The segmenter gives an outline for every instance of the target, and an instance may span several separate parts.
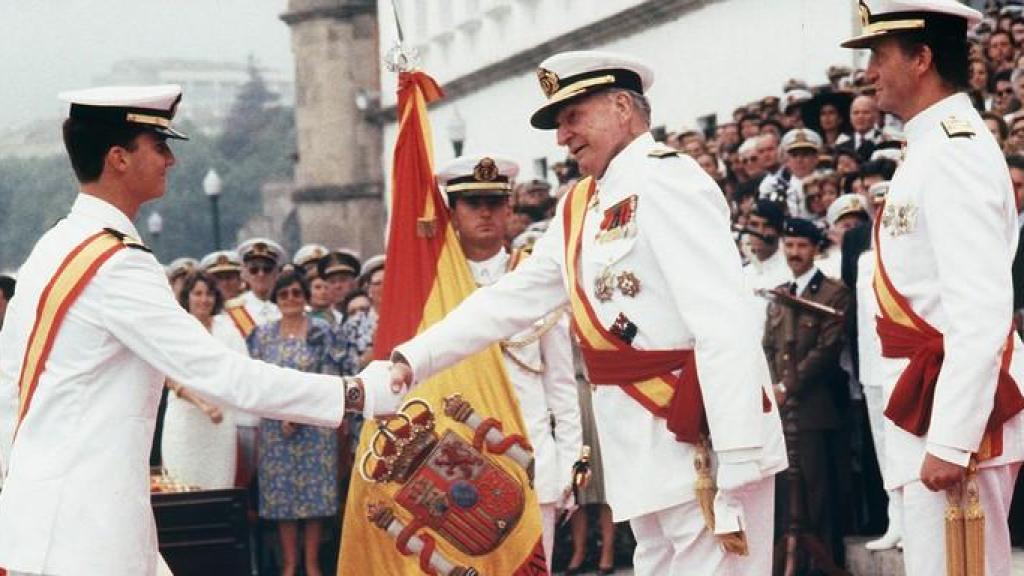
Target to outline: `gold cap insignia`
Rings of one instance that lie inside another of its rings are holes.
[[[474,169],[473,175],[475,180],[485,182],[493,181],[498,177],[498,170],[494,160],[489,157],[484,157],[479,162]]]
[[[804,132],[800,131],[801,132],[797,132],[794,138],[794,143],[805,143],[809,142],[809,140]]]
[[[868,26],[870,22],[871,15],[870,10],[866,4],[862,1],[859,5],[859,14],[862,28]]]
[[[221,255],[216,258],[215,265],[222,265],[229,264],[229,261],[227,256],[225,255]]]
[[[538,79],[542,90],[546,97],[550,98],[555,93],[559,90],[559,77],[551,71],[544,68],[538,68],[537,73]]]

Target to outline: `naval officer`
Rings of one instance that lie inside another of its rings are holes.
[[[957,556],[942,537],[948,496],[958,508],[976,505],[960,488],[979,495],[984,515],[984,573],[1009,574],[1011,570],[1007,519],[1014,483],[1024,452],[1022,345],[1012,331],[1012,289],[1010,269],[1017,237],[1016,211],[1010,178],[999,147],[968,97],[968,27],[982,20],[979,12],[954,0],[879,0],[860,4],[863,33],[842,45],[872,51],[865,77],[875,86],[879,108],[902,119],[907,140],[904,161],[896,172],[875,223],[875,291],[879,310],[877,324],[882,356],[879,373],[886,398],[886,485],[902,492],[904,560],[909,576],[946,574],[948,556]],[[964,476],[977,465],[978,473]]]
[[[393,387],[415,383],[498,340],[510,337],[557,308],[570,304],[574,331],[581,344],[590,380],[596,385],[593,402],[604,460],[607,497],[617,521],[630,520],[637,542],[634,564],[637,574],[769,574],[771,563],[773,475],[787,466],[778,412],[770,398],[770,381],[765,358],[752,331],[736,335],[734,327],[750,325],[740,261],[730,233],[729,210],[717,185],[692,159],[657,145],[650,133],[650,107],[644,94],[654,79],[650,68],[634,58],[603,52],[567,52],[544,60],[537,75],[546,101],[530,119],[534,127],[553,130],[587,176],[564,197],[549,228],[525,263],[490,286],[478,290],[442,321],[396,349],[392,367]],[[700,502],[710,500],[709,491],[697,491],[698,479],[702,486],[717,481],[714,522],[703,517]]]
[[[166,376],[219,403],[267,417],[324,426],[338,426],[346,409],[393,410],[396,400],[385,385],[380,396],[357,380],[303,373],[258,362],[227,349],[176,303],[160,264],[138,240],[132,221],[143,203],[163,196],[167,173],[176,160],[166,140],[185,138],[170,125],[182,91],[177,85],[130,88],[99,88],[63,94],[71,109],[63,128],[65,146],[81,189],[68,215],[41,237],[19,272],[19,287],[0,335],[0,428],[13,439],[0,504],[0,566],[14,575],[153,576],[158,557],[147,464],[159,397]]]
[[[530,443],[534,448],[535,468],[534,488],[541,508],[543,545],[550,571],[551,566],[557,513],[567,505],[567,497],[571,492],[573,464],[581,454],[582,436],[578,396],[567,317],[563,309],[559,309],[538,320],[524,331],[500,342],[505,368],[517,396]],[[509,199],[519,165],[496,154],[458,157],[438,171],[437,181],[443,187],[452,218],[452,223],[476,284],[481,287],[492,285],[521,262],[528,252],[520,249],[511,254],[504,247],[508,220],[511,210]]]

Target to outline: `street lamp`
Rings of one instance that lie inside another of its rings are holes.
[[[202,182],[203,189],[205,193],[211,200],[213,237],[214,250],[219,250],[221,245],[220,236],[220,220],[218,199],[222,189],[222,183],[220,177],[214,169],[210,168]]]
[[[152,211],[147,219],[147,228],[155,248],[160,235],[163,230],[163,221],[161,215],[156,210]]]
[[[457,109],[453,109],[453,116],[447,125],[447,129],[453,148],[456,157],[461,156],[465,140],[466,130],[466,123],[459,113]]]

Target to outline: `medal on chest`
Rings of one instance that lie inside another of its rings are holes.
[[[607,243],[624,238],[635,236],[636,231],[635,221],[638,196],[633,195],[617,203],[604,211],[596,238],[599,244]]]

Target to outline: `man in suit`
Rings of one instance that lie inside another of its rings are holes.
[[[850,150],[857,154],[861,161],[869,160],[881,136],[881,132],[878,128],[879,115],[877,105],[873,96],[867,95],[862,95],[857,97],[852,101],[850,109],[850,123],[853,129],[850,134],[841,134],[837,140],[836,146],[837,150]]]
[[[797,424],[799,461],[791,463],[799,466],[805,496],[804,509],[804,529],[821,536],[835,557],[841,553],[841,537],[835,503],[840,494],[839,464],[846,455],[841,446],[843,421],[849,398],[846,375],[838,363],[843,344],[843,317],[775,302],[769,306],[763,343],[773,378],[775,393],[785,422],[794,417]],[[793,218],[787,221],[783,233],[783,247],[794,281],[778,286],[792,295],[844,313],[850,301],[849,291],[842,283],[826,277],[814,264],[822,238],[820,230],[809,220]],[[788,507],[777,506],[777,518],[786,518]],[[784,496],[789,491],[781,489],[777,492]]]

